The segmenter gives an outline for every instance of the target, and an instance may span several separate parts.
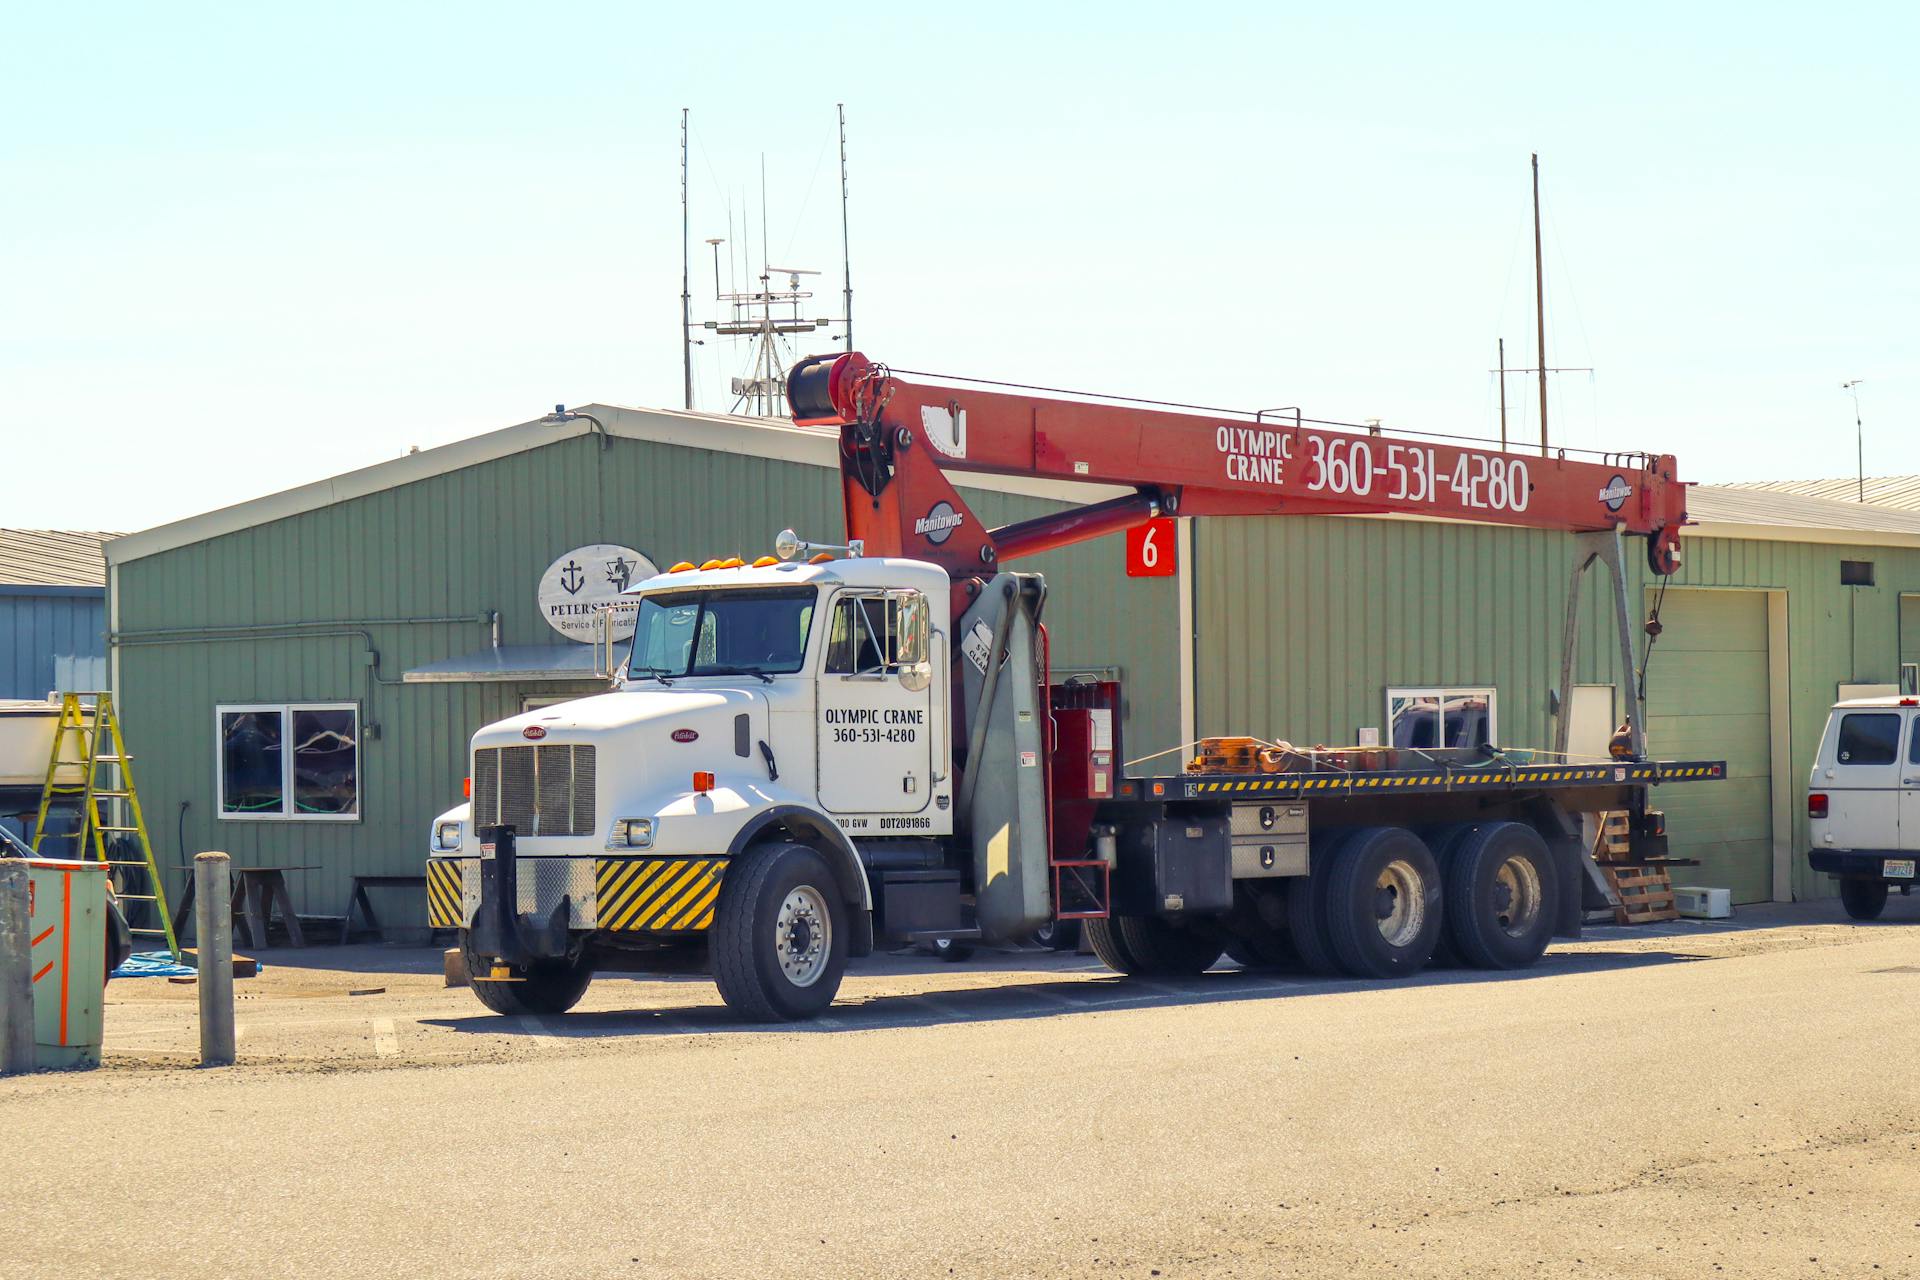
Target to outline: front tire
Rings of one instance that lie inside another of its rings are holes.
[[[473,992],[483,1006],[495,1013],[511,1016],[556,1015],[566,1013],[582,998],[593,976],[592,965],[583,957],[576,961],[546,960],[513,969],[514,980],[491,980],[483,976],[492,969],[491,959],[473,953],[468,932],[463,930],[459,937]]]
[[[709,940],[714,974],[721,998],[736,1014],[754,1021],[796,1020],[815,1016],[831,1004],[845,971],[850,928],[838,888],[826,862],[815,850],[795,844],[765,844],[735,857],[724,875]]]
[[[1840,895],[1847,914],[1853,920],[1865,922],[1878,919],[1883,911],[1888,897],[1889,889],[1887,882],[1880,880],[1852,879],[1841,879],[1840,884]]]

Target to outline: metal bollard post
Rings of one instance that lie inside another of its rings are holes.
[[[194,859],[199,1019],[202,1066],[232,1065],[235,1057],[230,858],[223,852],[203,852]]]
[[[31,972],[30,873],[24,860],[0,858],[0,1076],[30,1072],[36,1069],[35,1028]]]

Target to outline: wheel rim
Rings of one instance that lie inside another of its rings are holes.
[[[1531,859],[1517,855],[1504,860],[1496,874],[1493,887],[1493,905],[1498,924],[1509,936],[1520,937],[1529,933],[1538,921],[1543,905],[1542,883],[1538,868]]]
[[[1400,948],[1408,946],[1418,937],[1425,922],[1426,908],[1422,877],[1410,862],[1397,859],[1382,869],[1374,886],[1374,915],[1381,935],[1390,947]]]
[[[791,890],[782,901],[775,922],[775,948],[783,975],[795,987],[808,987],[819,979],[826,969],[831,947],[831,921],[824,895],[811,885],[801,885]]]

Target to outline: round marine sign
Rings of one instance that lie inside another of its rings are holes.
[[[560,634],[576,642],[591,643],[599,640],[599,610],[620,601],[622,592],[630,585],[658,573],[655,565],[633,548],[614,544],[593,544],[568,551],[553,562],[541,577],[538,590],[538,605],[541,616]],[[635,624],[632,612],[616,615],[611,634],[616,641],[630,638]]]

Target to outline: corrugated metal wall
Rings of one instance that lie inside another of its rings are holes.
[[[589,691],[595,686],[395,684],[404,669],[483,648],[489,639],[481,614],[500,610],[506,644],[548,644],[559,639],[536,613],[535,590],[540,574],[562,551],[598,541],[631,544],[663,567],[679,559],[765,552],[783,525],[829,540],[842,528],[837,473],[822,467],[615,438],[603,454],[596,437],[583,436],[125,563],[116,571],[120,632],[467,615],[475,622],[430,625],[378,622],[323,636],[122,645],[118,681],[145,811],[164,861],[178,863],[182,852],[223,849],[243,864],[316,865],[290,880],[300,910],[337,915],[354,874],[407,874],[419,869],[432,816],[458,802],[468,737],[480,725],[519,711],[522,694]],[[348,700],[363,704],[361,822],[228,822],[215,818],[215,706],[221,703]],[[1118,538],[1033,559],[1055,584],[1048,612],[1056,665],[1121,666],[1132,678],[1129,748],[1177,743],[1176,593],[1171,580],[1126,581]],[[1058,504],[968,489],[966,498],[989,524],[1032,516]]]
[[[1195,522],[1196,714],[1200,734],[1248,733],[1309,744],[1351,742],[1359,726],[1384,726],[1387,686],[1450,683],[1495,685],[1499,691],[1500,735],[1506,745],[1552,745],[1547,691],[1557,684],[1561,626],[1573,540],[1559,533],[1410,521],[1292,517]],[[1896,681],[1900,649],[1899,593],[1920,591],[1920,550],[1689,537],[1677,586],[1742,587],[1785,591],[1788,603],[1793,872],[1796,897],[1830,896],[1832,882],[1805,869],[1804,779],[1839,682]],[[1583,617],[1579,681],[1615,681],[1615,645],[1600,566],[1590,573]],[[1629,539],[1630,607],[1643,612],[1652,578],[1639,556],[1642,543]],[[1844,587],[1838,576],[1842,558],[1875,561],[1876,587]]]
[[[38,699],[59,687],[56,660],[97,658],[105,653],[104,591],[35,593],[0,590],[0,698]],[[85,663],[74,664],[85,671]]]

